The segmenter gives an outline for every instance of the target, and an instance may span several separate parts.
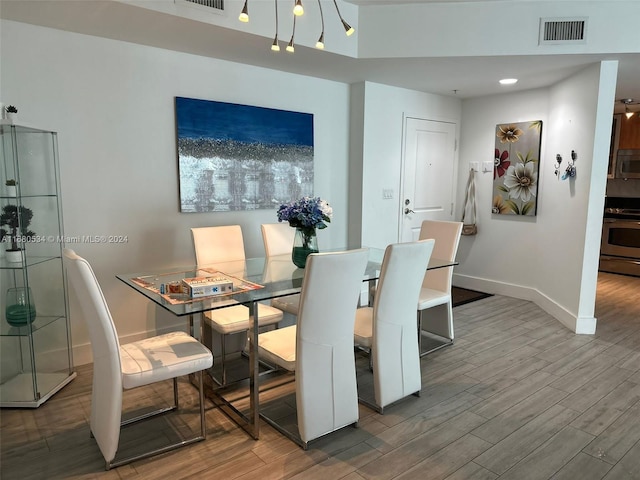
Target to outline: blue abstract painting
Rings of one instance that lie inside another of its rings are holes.
[[[177,144],[179,168],[180,202],[182,212],[202,212],[274,209],[282,204],[313,193],[313,114],[205,100],[175,97],[177,132]]]

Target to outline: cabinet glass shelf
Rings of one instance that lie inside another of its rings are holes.
[[[8,262],[5,257],[0,259],[0,269],[22,270],[23,268],[27,268],[44,262],[56,260],[60,260],[62,258],[60,256],[38,257],[31,257],[27,256],[22,263],[18,262]]]
[[[42,316],[38,315],[35,320],[31,324],[23,326],[12,326],[5,322],[0,325],[0,336],[25,336],[33,333],[64,317],[63,315],[53,316]]]
[[[39,194],[35,194],[31,195],[21,195],[20,197],[21,199],[32,198],[47,197],[51,197],[55,198],[56,196],[57,195],[49,194],[45,194],[37,195]],[[16,196],[12,196],[2,195],[0,193],[0,199],[9,200],[16,200],[17,198]]]

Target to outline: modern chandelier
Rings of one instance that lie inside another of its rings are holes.
[[[286,47],[287,52],[293,53],[295,49],[294,43],[296,23],[296,17],[300,16],[304,14],[304,8],[301,0],[294,0],[294,6],[292,10],[293,16],[293,26],[291,38]],[[271,51],[280,51],[280,47],[278,39],[278,0],[274,0],[275,12],[275,35],[271,47]],[[317,0],[320,12],[321,28],[321,32],[315,47],[318,49],[324,49],[324,19],[321,0]],[[347,36],[351,36],[355,31],[343,18],[338,7],[336,0],[333,0],[338,16],[343,26]],[[249,17],[248,6],[249,0],[245,0],[242,10],[239,16],[240,22],[249,22]]]
[[[624,98],[626,99],[622,99],[619,101],[625,105],[625,114],[627,119],[629,119],[633,116],[634,112],[629,107],[629,105],[635,105],[639,103],[632,98]]]

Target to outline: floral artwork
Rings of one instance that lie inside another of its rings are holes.
[[[313,114],[213,101],[175,97],[180,194],[180,208],[182,212],[216,212],[263,209],[274,209],[283,202],[287,202],[313,191],[314,169]]]
[[[542,126],[541,120],[527,122],[500,124],[496,126],[496,135],[494,157],[493,190],[492,214],[535,216],[537,212],[538,176]]]

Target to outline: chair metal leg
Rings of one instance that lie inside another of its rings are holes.
[[[358,396],[358,402],[361,404],[366,406],[380,414],[383,414],[384,407],[382,407],[376,404],[375,401],[370,401],[365,398]]]
[[[423,357],[429,354],[446,347],[451,346],[454,344],[453,340],[449,340],[451,341],[445,342],[431,349],[424,351],[420,351],[420,357]]]
[[[422,356],[422,328],[421,322],[422,318],[421,315],[422,311],[418,309],[417,314],[417,328],[418,338],[419,350],[418,350],[421,356]]]
[[[105,465],[106,471],[141,459],[147,458],[164,453],[194,443],[205,440],[206,436],[206,423],[204,403],[204,396],[203,371],[197,372],[198,378],[201,424],[200,427],[200,434],[189,439],[180,441],[164,447],[140,454],[117,460],[106,461]],[[176,403],[173,407],[160,409],[150,413],[122,422],[121,426],[129,425],[138,421],[159,415],[168,411],[175,410],[178,403],[176,399]],[[177,379],[174,378],[174,395],[177,395]]]
[[[418,310],[417,313],[418,340],[419,348],[419,353],[420,357],[426,356],[426,355],[448,346],[453,345],[454,342],[453,339],[446,339],[442,336],[443,340],[440,344],[435,347],[425,351],[423,351],[422,344],[423,344],[422,325],[422,316],[423,310]]]
[[[308,448],[308,442],[302,440],[299,434],[296,422],[296,431],[294,432],[287,428],[283,426],[275,420],[263,413],[260,413],[260,418],[261,418],[275,429],[306,451]]]
[[[203,440],[206,439],[206,424],[205,411],[204,392],[203,371],[200,371],[197,373],[198,377],[199,399],[200,414],[201,420],[201,436]]]
[[[174,404],[168,407],[164,407],[126,420],[121,420],[121,427],[122,427],[156,416],[173,411],[177,410],[179,405],[178,392],[178,385],[177,378],[172,378],[173,386]]]
[[[171,406],[162,408],[126,420],[121,421],[121,428],[147,419],[153,417],[173,411],[177,409],[176,404]]]
[[[178,385],[177,378],[173,378],[173,384],[174,400],[174,404],[176,409],[180,408],[179,407],[178,389]]]
[[[222,381],[221,386],[225,386],[227,382],[226,381],[226,335],[222,334],[219,336],[221,337],[221,341],[222,369]]]

